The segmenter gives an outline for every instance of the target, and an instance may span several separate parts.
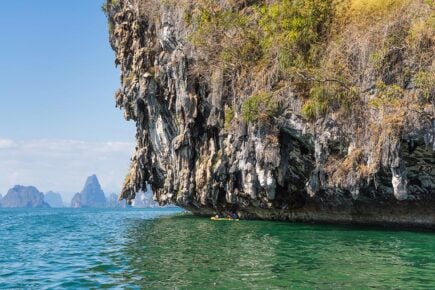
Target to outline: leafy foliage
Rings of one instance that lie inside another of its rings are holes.
[[[378,109],[385,106],[394,106],[394,107],[399,105],[399,101],[403,96],[404,93],[402,88],[399,86],[394,84],[392,85],[387,85],[383,82],[379,80],[376,84],[377,92],[376,96],[368,103]]]
[[[105,0],[107,1],[103,4],[102,8],[103,12],[107,14],[108,11],[113,7],[119,4],[119,0]]]
[[[435,74],[428,71],[420,71],[414,76],[413,80],[416,86],[421,90],[421,94],[424,100],[428,101],[432,98],[433,100],[435,93]]]
[[[259,8],[260,18],[258,24],[261,32],[261,43],[265,56],[271,59],[277,59],[280,69],[285,70],[293,67],[304,68],[313,64],[317,61],[320,47],[323,42],[327,38],[334,11],[333,6],[333,1],[329,0],[298,0],[294,1],[290,0],[278,1],[271,5],[266,5]]]
[[[255,65],[260,65],[274,60],[283,71],[291,67],[303,67],[314,62],[318,58],[319,46],[327,36],[333,13],[333,0],[285,0],[270,4],[256,4],[249,10],[238,10],[231,6],[226,8],[220,7],[207,0],[198,1],[196,9],[192,16],[186,16],[185,21],[194,29],[189,38],[193,45],[204,50],[210,58],[218,57],[218,61],[232,66]]]
[[[433,93],[431,74],[418,73],[426,70],[433,58],[434,27],[433,14],[429,12],[433,7],[433,1],[425,0],[414,2],[407,0],[333,0],[225,1],[200,0],[192,4],[185,17],[190,33],[189,39],[194,48],[198,50],[205,64],[202,68],[203,72],[210,71],[210,67],[216,66],[259,81],[275,80],[280,82],[280,86],[302,86],[301,96],[309,96],[304,101],[302,112],[304,117],[313,121],[329,112],[348,113],[357,99],[367,104],[360,96],[364,79],[368,73],[384,81],[376,86],[378,93],[368,104],[377,108],[395,106],[403,96],[402,88],[412,80],[420,90],[424,100],[428,101]],[[243,118],[249,121],[258,120],[257,115],[263,111],[255,106],[264,106],[267,94],[273,95],[274,85],[270,83],[266,85],[271,92],[250,97],[244,104]],[[405,56],[411,60],[412,65],[405,63],[403,68],[394,68]]]
[[[330,93],[325,87],[321,86],[316,86],[311,89],[309,98],[302,108],[302,115],[309,120],[313,120],[325,114],[328,108],[331,97]]]
[[[196,9],[193,15],[185,16],[185,20],[193,29],[189,37],[192,44],[206,53],[209,60],[216,63],[221,63],[227,66],[242,66],[251,63],[259,58],[260,54],[256,30],[251,24],[253,23],[252,15],[247,15],[240,12],[235,12],[230,9],[222,9],[213,4],[211,0],[198,1]]]
[[[229,129],[231,125],[231,123],[234,117],[234,112],[233,108],[229,107],[226,107],[225,110],[225,118],[224,125],[225,129]]]
[[[245,101],[242,106],[242,113],[243,119],[247,122],[264,121],[276,115],[278,111],[278,106],[272,94],[267,92],[263,92],[252,96]]]

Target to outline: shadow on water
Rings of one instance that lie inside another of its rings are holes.
[[[225,289],[334,288],[399,288],[404,289],[435,288],[435,234],[430,232],[388,231],[377,229],[260,221],[213,221],[188,215],[176,215],[180,209],[115,210],[111,209],[86,209],[14,210],[0,209],[0,289],[98,289],[102,288],[153,289]]]
[[[305,288],[358,288],[377,287],[414,288],[435,286],[435,235],[431,233],[419,233],[403,231],[383,231],[364,228],[354,228],[327,226],[294,224],[282,222],[248,221],[216,222],[187,215],[187,216],[164,217],[156,220],[134,220],[125,229],[125,242],[121,250],[125,265],[122,272],[117,274],[123,285],[134,285],[143,288],[204,288],[259,289],[288,287]]]

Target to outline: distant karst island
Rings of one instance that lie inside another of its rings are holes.
[[[0,194],[0,207],[5,208],[60,208],[64,207],[79,208],[123,208],[127,207],[125,200],[120,201],[117,194],[113,193],[106,195],[102,189],[97,176],[95,174],[88,177],[81,192],[76,193],[69,204],[64,202],[60,193],[52,191],[49,191],[45,193],[40,192],[35,186],[30,186],[16,185],[7,191],[4,197]],[[132,207],[143,208],[149,208],[160,207],[152,198],[152,193],[148,192],[139,192],[136,199],[132,203]]]
[[[101,188],[100,184],[96,175],[93,175],[88,177],[86,181],[83,189],[80,193],[76,193],[73,198],[71,202],[71,208],[90,207],[95,207],[97,208],[106,207],[107,201],[104,193]]]
[[[50,191],[44,194],[44,198],[45,202],[49,204],[51,208],[60,208],[65,206],[60,193]]]
[[[45,202],[44,198],[44,194],[39,191],[36,187],[32,186],[26,186],[16,185],[8,191],[6,195],[0,201],[0,207],[9,208],[48,208],[51,206]]]

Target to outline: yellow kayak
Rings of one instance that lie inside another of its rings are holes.
[[[239,219],[227,218],[220,218],[212,217],[209,219],[216,221],[239,221]]]

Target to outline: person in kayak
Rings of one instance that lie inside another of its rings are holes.
[[[216,219],[220,219],[226,217],[221,213],[217,214],[215,216]]]
[[[227,214],[225,217],[225,215],[221,213],[217,214],[212,218],[216,219],[221,219],[234,220],[238,219],[238,215],[234,212],[230,213],[232,214]]]

